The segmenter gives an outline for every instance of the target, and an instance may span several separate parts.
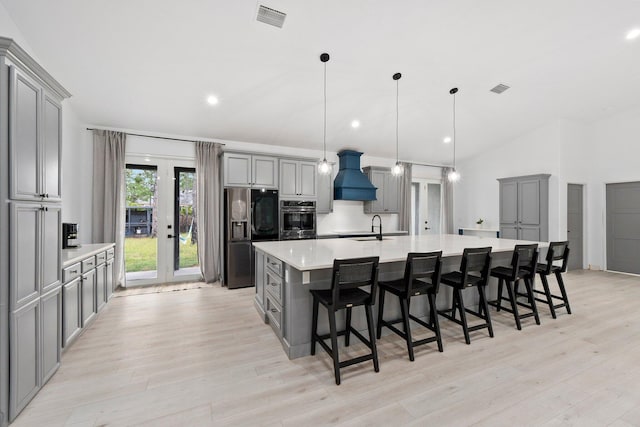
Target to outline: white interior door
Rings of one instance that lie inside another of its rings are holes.
[[[126,212],[125,227],[125,260],[126,282],[127,287],[200,279],[194,230],[197,226],[195,215],[195,162],[187,160],[178,160],[161,157],[128,155],[126,160],[127,166]]]
[[[441,234],[442,218],[442,199],[441,182],[436,180],[420,179],[415,178],[412,182],[412,189],[411,193],[412,197],[412,234],[424,235]]]

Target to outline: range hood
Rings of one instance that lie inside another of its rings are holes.
[[[339,161],[339,171],[334,181],[334,200],[342,200],[371,201],[376,200],[376,188],[362,172],[360,166],[360,158],[363,153],[351,150],[344,150],[338,153]]]

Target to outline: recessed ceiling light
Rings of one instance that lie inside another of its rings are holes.
[[[452,141],[451,137],[448,136],[444,138],[443,141],[443,142],[448,144],[449,143]]]
[[[628,40],[632,40],[638,38],[640,35],[640,28],[636,28],[631,30],[627,33],[626,39]]]
[[[219,101],[217,97],[213,95],[211,95],[207,97],[207,103],[211,105],[214,105],[218,104]]]
[[[360,122],[357,120],[353,120],[351,123],[351,127],[354,128],[359,128],[360,126]]]

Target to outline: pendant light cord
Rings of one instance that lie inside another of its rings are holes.
[[[324,157],[324,161],[326,161],[326,123],[327,125],[326,114],[327,99],[326,90],[326,62],[324,62],[324,118],[323,139],[323,145]]]
[[[396,164],[399,163],[399,109],[399,80],[400,79],[396,80],[397,85],[396,102]]]
[[[453,96],[453,166],[454,172],[456,169],[456,93],[454,93]]]

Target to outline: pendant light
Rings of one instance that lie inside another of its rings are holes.
[[[392,167],[391,172],[393,176],[399,176],[403,174],[403,168],[399,160],[399,79],[402,77],[400,72],[393,75],[393,78],[396,82],[396,164]]]
[[[460,179],[460,175],[456,169],[456,109],[455,96],[458,91],[458,88],[452,88],[449,92],[453,97],[453,166],[452,170],[448,173],[448,180],[451,182],[455,182]]]
[[[321,53],[320,58],[321,62],[324,63],[324,116],[323,139],[323,151],[324,155],[323,160],[319,163],[318,168],[319,173],[323,175],[328,175],[331,171],[331,165],[327,162],[326,155],[326,125],[327,121],[326,116],[326,107],[327,103],[326,98],[326,63],[329,61],[330,57],[328,53]]]

